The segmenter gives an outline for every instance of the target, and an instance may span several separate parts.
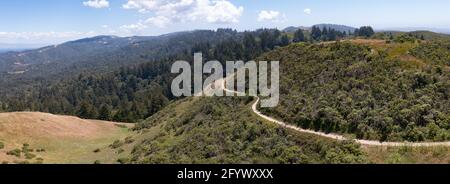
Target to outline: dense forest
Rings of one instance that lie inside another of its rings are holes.
[[[327,132],[336,132],[344,134],[352,134],[361,139],[371,139],[385,141],[443,141],[450,140],[450,71],[448,63],[450,54],[449,42],[424,42],[402,43],[367,40],[361,43],[349,41],[324,44],[294,44],[263,55],[259,60],[279,60],[281,68],[281,102],[279,106],[273,109],[261,109],[264,113],[308,129]]]

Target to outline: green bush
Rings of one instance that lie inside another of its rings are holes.
[[[26,143],[24,145],[23,143],[22,152],[24,153],[33,152],[34,150],[29,148],[30,145]]]
[[[21,155],[21,150],[19,149],[16,149],[9,151],[5,154],[15,156],[17,157],[20,157]]]
[[[31,153],[25,153],[25,158],[30,160],[31,159],[35,158],[37,156]]]
[[[5,146],[3,142],[0,142],[0,149],[4,149]]]
[[[116,149],[122,146],[123,146],[124,143],[122,141],[118,140],[114,141],[110,146],[112,149]]]

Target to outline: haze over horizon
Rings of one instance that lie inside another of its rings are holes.
[[[0,17],[14,17],[14,19],[0,19],[0,43],[45,45],[50,44],[56,44],[76,39],[101,35],[134,36],[154,36],[173,32],[203,29],[232,28],[240,31],[257,29],[262,27],[283,29],[290,26],[309,26],[322,23],[328,23],[345,25],[357,27],[369,24],[378,30],[413,30],[417,28],[440,32],[450,32],[450,17],[447,9],[450,5],[450,1],[438,0],[423,1],[417,0],[398,0],[394,1],[384,0],[369,0],[365,1],[351,0],[345,0],[334,2],[323,0],[287,0],[280,3],[274,0],[262,0],[257,4],[252,0],[110,0],[73,0],[69,2],[56,0],[41,0],[37,1],[17,0],[15,1],[0,1]]]

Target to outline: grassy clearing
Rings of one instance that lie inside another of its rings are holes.
[[[114,123],[94,120],[83,120],[75,117],[65,116],[59,116],[42,113],[2,113],[0,116],[0,142],[4,143],[4,148],[0,150],[0,162],[11,163],[37,163],[42,159],[42,163],[74,163],[78,164],[85,163],[94,163],[97,159],[103,163],[115,163],[119,155],[107,147],[116,139],[124,139],[132,134],[127,127],[118,126]],[[9,155],[6,153],[15,150],[23,150],[24,144],[28,145],[28,156],[25,151],[20,153],[20,156],[14,155]],[[100,150],[95,153],[94,150]]]

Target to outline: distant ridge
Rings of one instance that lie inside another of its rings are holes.
[[[299,27],[292,26],[288,27],[283,30],[284,32],[293,33],[299,29],[307,30],[311,30],[311,28],[315,26],[315,27],[319,27],[321,29],[325,28],[332,29],[337,30],[335,31],[346,32],[354,32],[357,28],[352,27],[350,26],[334,24],[317,24],[310,27],[299,26]]]

